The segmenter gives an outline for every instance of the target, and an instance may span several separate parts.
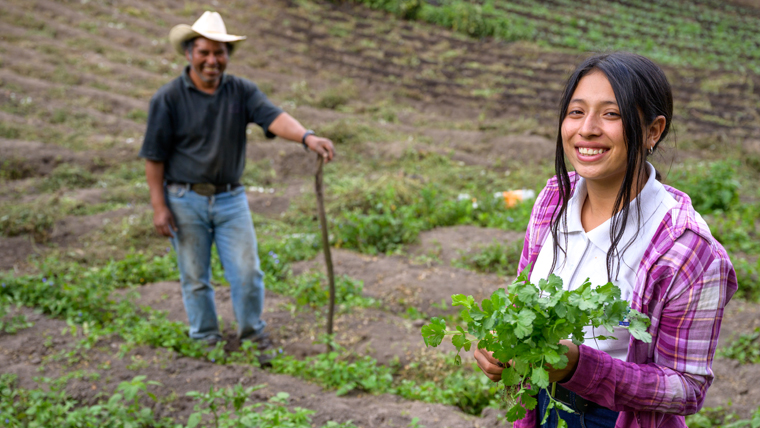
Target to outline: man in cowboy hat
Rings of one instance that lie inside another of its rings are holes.
[[[245,164],[246,126],[252,122],[261,126],[269,139],[278,136],[300,143],[330,161],[335,154],[331,140],[318,137],[288,114],[272,104],[256,85],[248,80],[224,73],[231,51],[246,37],[228,34],[221,16],[215,12],[205,12],[192,26],[176,25],[168,36],[176,51],[185,56],[189,63],[182,75],[160,88],[151,100],[147,128],[140,156],[146,159],[146,175],[154,211],[154,225],[157,232],[170,238],[177,255],[184,303],[189,320],[191,337],[213,345],[221,339],[214,302],[214,291],[209,282],[211,246],[215,242],[228,281],[240,339],[258,342],[260,350],[271,345],[261,316],[264,298],[263,274],[260,270],[256,239],[244,189],[239,182]]]

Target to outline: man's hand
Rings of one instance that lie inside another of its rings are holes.
[[[486,350],[475,347],[474,352],[474,356],[479,367],[490,380],[497,382],[501,380],[501,375],[506,365],[496,359],[492,355],[493,353]]]
[[[319,137],[315,135],[310,135],[306,138],[305,142],[309,149],[322,156],[327,164],[329,162],[334,158],[334,147],[332,141],[326,138]]]
[[[157,232],[161,235],[167,237],[172,237],[178,229],[176,225],[172,214],[168,207],[165,206],[154,209],[154,226]]]

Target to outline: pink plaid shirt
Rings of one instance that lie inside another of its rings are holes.
[[[683,415],[695,413],[701,408],[707,390],[713,380],[712,363],[717,344],[724,308],[738,288],[735,272],[726,251],[697,220],[689,196],[669,186],[664,186],[678,203],[664,218],[646,251],[639,267],[631,304],[633,308],[648,315],[651,321],[652,344],[646,344],[631,337],[626,362],[615,359],[603,352],[581,345],[580,357],[575,374],[563,386],[585,398],[620,413],[615,428],[686,427]],[[520,271],[535,261],[550,230],[552,213],[559,205],[559,190],[557,180],[554,176],[535,201],[519,267]],[[538,428],[537,412],[533,410],[523,419],[514,423],[515,428]],[[575,173],[570,172],[571,183],[575,183]]]

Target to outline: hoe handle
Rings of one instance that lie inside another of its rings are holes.
[[[323,157],[318,155],[318,165],[315,178],[315,186],[317,199],[318,211],[322,235],[322,241],[329,282],[329,310],[327,324],[327,328],[328,340],[327,344],[328,352],[333,350],[332,342],[335,299],[335,284],[333,266],[331,255],[327,222],[324,206],[323,185]]]

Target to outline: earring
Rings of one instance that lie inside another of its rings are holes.
[[[648,155],[652,155],[654,150],[652,147],[648,148],[647,151]]]

